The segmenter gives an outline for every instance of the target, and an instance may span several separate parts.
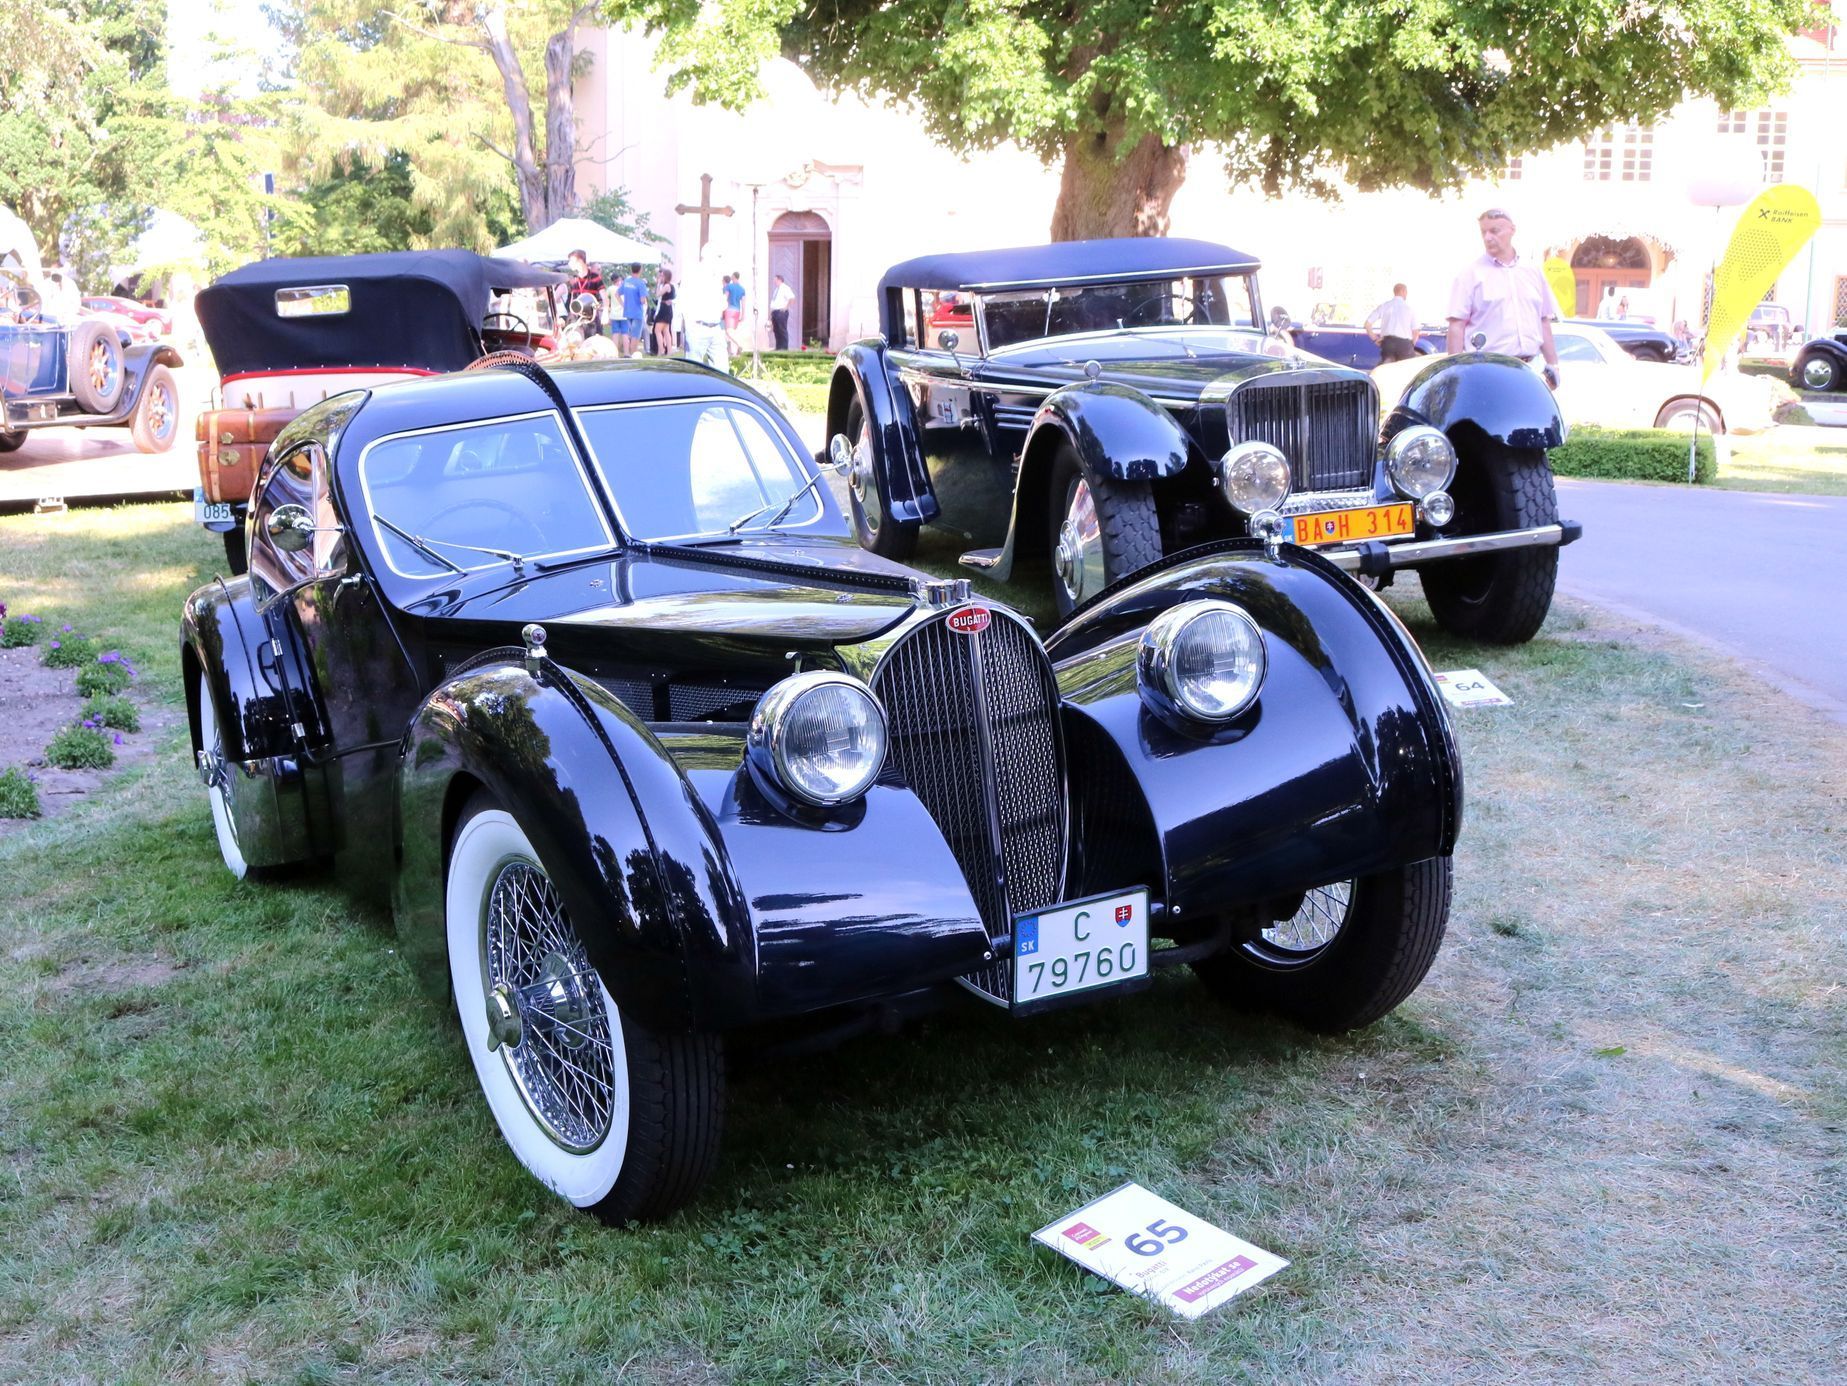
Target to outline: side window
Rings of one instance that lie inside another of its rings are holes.
[[[1603,359],[1596,347],[1589,339],[1568,333],[1556,334],[1555,344],[1560,359],[1566,361],[1582,361],[1599,362]]]

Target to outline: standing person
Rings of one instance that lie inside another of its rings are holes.
[[[637,354],[643,347],[644,322],[647,306],[647,285],[640,275],[641,266],[637,263],[629,265],[629,273],[617,285],[621,326],[618,339],[619,355],[628,356]]]
[[[1364,324],[1370,337],[1379,344],[1381,363],[1410,359],[1415,354],[1416,318],[1408,303],[1406,284],[1398,283],[1393,286],[1392,296],[1377,306],[1366,318]]]
[[[1598,320],[1615,320],[1619,315],[1616,286],[1612,284],[1606,284],[1603,297],[1599,304],[1596,314]]]
[[[703,260],[693,266],[682,284],[678,302],[683,320],[688,359],[722,370],[729,369],[723,330],[723,318],[727,301],[725,284]]]
[[[1519,258],[1513,244],[1515,224],[1506,211],[1492,207],[1477,219],[1485,253],[1465,267],[1452,284],[1448,313],[1447,350],[1453,355],[1464,350],[1474,332],[1484,334],[1483,350],[1529,361],[1541,355],[1556,380],[1559,358],[1551,326],[1560,313],[1552,290],[1538,267]]]
[[[794,303],[796,295],[784,277],[778,273],[774,278],[770,301],[770,312],[775,350],[784,351],[789,349],[788,323],[790,311]]]
[[[585,329],[586,336],[593,335],[600,329],[604,296],[604,280],[599,267],[590,265],[584,250],[572,250],[568,256],[569,271],[572,276],[567,287],[566,317],[575,314],[580,295],[589,295],[595,300],[594,319]]]
[[[736,331],[743,318],[742,308],[746,297],[746,291],[742,283],[741,273],[734,271],[727,276],[725,285],[726,305],[723,319],[725,335],[729,350],[734,354],[741,352],[743,348],[737,339]]]
[[[671,355],[674,347],[674,309],[676,294],[671,270],[663,268],[658,275],[658,301],[653,321],[655,348],[657,355]]]

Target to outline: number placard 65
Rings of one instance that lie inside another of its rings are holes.
[[[1148,1236],[1133,1232],[1125,1238],[1125,1246],[1133,1253],[1147,1257],[1158,1255],[1168,1247],[1185,1240],[1188,1234],[1184,1227],[1158,1219],[1149,1224],[1146,1229]]]

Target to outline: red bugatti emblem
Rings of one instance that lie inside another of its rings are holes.
[[[988,608],[980,606],[969,606],[958,610],[949,615],[946,623],[949,629],[960,634],[976,634],[987,629],[991,621],[991,613]]]

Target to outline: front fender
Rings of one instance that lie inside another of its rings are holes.
[[[1459,427],[1472,424],[1491,440],[1516,449],[1550,449],[1563,445],[1568,432],[1551,391],[1537,374],[1515,358],[1475,353],[1441,358],[1418,371],[1384,421],[1381,441],[1387,441],[1404,428],[1418,423],[1433,426],[1452,436]]]
[[[1158,872],[1169,907],[1182,920],[1451,852],[1463,810],[1460,764],[1447,714],[1415,642],[1379,600],[1313,553],[1290,547],[1273,560],[1253,541],[1235,540],[1187,551],[1102,594],[1048,640],[1062,696],[1083,837],[1111,841],[1108,857],[1086,861],[1081,891],[1096,892],[1132,884],[1136,870]],[[1153,617],[1176,603],[1203,597],[1222,597],[1247,609],[1265,634],[1269,673],[1255,706],[1225,729],[1211,735],[1180,732],[1144,705],[1137,683],[1136,654],[1141,633]]]
[[[1155,480],[1173,477],[1185,469],[1191,451],[1187,434],[1165,409],[1140,391],[1118,384],[1093,381],[1061,388],[1048,396],[1038,409],[1021,452],[1006,540],[997,558],[984,569],[998,581],[1009,580],[1016,558],[1037,554],[1049,529],[1048,507],[1057,503],[1049,494],[1052,464],[1061,447],[1072,447],[1088,475],[1115,480]]]
[[[845,431],[848,406],[857,393],[868,422],[873,464],[886,478],[886,500],[890,516],[898,522],[929,523],[941,512],[929,478],[910,397],[896,380],[883,339],[870,339],[848,345],[838,356],[830,390],[827,420],[828,437]]]

